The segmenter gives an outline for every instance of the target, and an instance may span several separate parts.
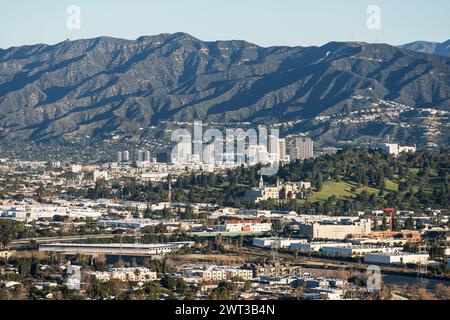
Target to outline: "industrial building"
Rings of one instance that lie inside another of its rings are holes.
[[[100,220],[98,221],[98,225],[99,227],[108,228],[113,228],[138,229],[150,226],[156,226],[161,223],[161,221],[149,219],[126,219],[124,220]]]
[[[270,231],[272,228],[272,224],[269,222],[263,222],[260,220],[226,220],[223,225],[218,226],[215,231],[222,232],[220,231],[227,232],[239,232],[258,233]]]
[[[307,243],[307,240],[303,239],[295,239],[281,238],[277,238],[271,237],[273,238],[254,238],[253,241],[253,245],[257,247],[264,248],[272,248],[270,247],[279,248],[289,248],[292,244],[299,243]]]
[[[371,220],[369,219],[366,220],[362,219],[361,220],[354,222],[351,224],[334,224],[312,223],[304,223],[300,224],[299,229],[302,236],[312,239],[322,239],[343,240],[352,235],[352,234],[356,234],[363,235],[371,233]]]
[[[403,249],[400,247],[396,247],[392,248],[388,247],[372,246],[357,246],[350,245],[346,246],[326,246],[322,247],[321,251],[323,255],[335,257],[348,257],[363,256],[369,253],[392,253],[399,252]]]
[[[97,219],[107,212],[90,209],[76,207],[74,206],[70,207],[35,203],[37,204],[10,206],[0,206],[0,217],[18,220],[52,219],[56,216],[75,218],[90,218]]]
[[[348,243],[330,242],[307,242],[305,243],[295,243],[291,244],[289,250],[292,251],[297,251],[305,253],[313,252],[317,252],[321,251],[323,247],[331,247],[348,246]]]
[[[397,253],[378,253],[366,254],[364,258],[364,262],[368,263],[389,265],[390,264],[398,265],[407,264],[416,264],[420,263],[427,264],[429,259],[429,254],[422,254],[403,252],[399,252]]]

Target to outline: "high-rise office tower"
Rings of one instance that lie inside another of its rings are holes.
[[[118,151],[117,154],[117,162],[120,163],[123,161],[122,155],[122,151]]]
[[[186,138],[183,138],[182,142],[178,143],[174,148],[172,152],[171,159],[172,157],[172,162],[178,164],[184,164],[190,162],[192,158],[192,143],[190,140],[190,136],[186,136]]]
[[[298,137],[295,142],[294,154],[295,158],[294,160],[303,160],[313,158],[314,154],[313,153],[313,142],[310,138]]]
[[[275,154],[279,155],[280,152],[279,147],[279,138],[275,136],[271,135],[268,136],[267,144],[268,142],[267,151],[270,154]]]
[[[140,162],[149,162],[151,161],[150,156],[150,152],[148,151],[139,150],[137,153],[137,161]]]
[[[210,144],[206,146],[205,145],[203,152],[203,157],[202,162],[206,164],[214,164],[216,159],[215,158],[215,146],[214,144]]]
[[[137,152],[137,161],[139,162],[143,162],[144,160],[144,152],[140,150]]]
[[[130,158],[129,157],[129,151],[124,151],[122,154],[122,161],[125,162],[129,162]]]
[[[286,161],[286,140],[284,139],[280,139],[278,140],[279,144],[279,160],[282,161]]]

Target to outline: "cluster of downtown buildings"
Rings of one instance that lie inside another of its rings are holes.
[[[117,152],[117,162],[123,164],[137,162],[170,163],[177,165],[201,164],[218,165],[227,165],[231,166],[244,164],[249,165],[255,165],[259,163],[275,163],[273,162],[287,163],[291,161],[309,159],[314,157],[314,143],[310,138],[302,137],[298,137],[294,139],[294,144],[288,149],[285,138],[280,138],[270,134],[267,138],[267,143],[260,144],[249,141],[242,140],[243,149],[239,150],[231,149],[227,154],[223,141],[214,143],[201,148],[200,151],[196,150],[196,143],[188,139],[183,140],[175,146],[171,152],[163,153],[159,153],[152,157],[149,151],[138,150],[134,153],[127,150]],[[237,146],[233,144],[233,147]]]

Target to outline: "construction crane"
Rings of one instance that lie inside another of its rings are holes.
[[[413,231],[405,230],[394,232],[393,227],[393,221],[395,212],[395,208],[385,208],[381,209],[384,213],[389,213],[390,217],[389,226],[389,231],[384,231],[372,232],[368,234],[351,234],[351,238],[368,238],[372,239],[385,238],[399,238],[410,241],[417,242],[421,240],[421,234],[417,231]]]
[[[393,216],[395,212],[395,209],[393,208],[383,208],[382,210],[384,213],[389,212],[390,215],[389,228],[390,233],[394,232],[393,231]]]

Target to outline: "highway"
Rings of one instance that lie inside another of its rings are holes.
[[[304,254],[300,254],[295,258],[293,254],[283,251],[279,251],[276,255],[280,262],[289,262],[307,269],[312,268],[331,270],[344,270],[351,268],[355,271],[366,272],[368,267],[371,265],[363,262],[356,262],[345,260],[341,260],[330,257],[319,257],[315,256],[309,257]],[[389,265],[391,266],[383,265],[377,265],[380,269],[383,275],[403,276],[404,278],[427,279],[432,279],[448,281],[450,280],[446,277],[433,276],[430,274],[422,274],[418,277],[416,269],[411,267],[404,267]],[[241,254],[246,254],[250,256],[255,256],[269,259],[273,257],[271,250],[252,247],[243,247],[240,251],[234,250],[234,252]]]

